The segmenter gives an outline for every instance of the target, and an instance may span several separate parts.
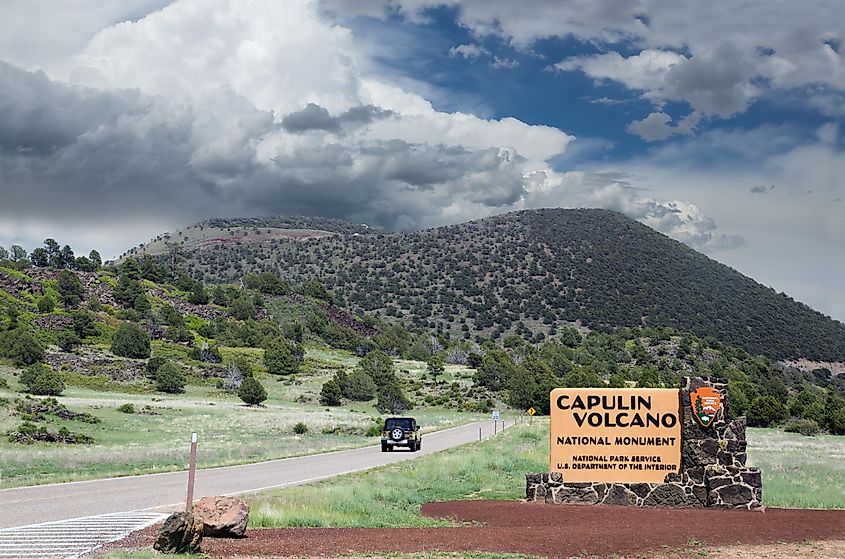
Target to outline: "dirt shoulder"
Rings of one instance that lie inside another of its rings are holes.
[[[307,528],[250,530],[247,538],[235,540],[205,539],[202,548],[205,553],[215,556],[333,556],[357,553],[422,552],[432,551],[459,552],[468,551],[514,553],[544,557],[607,556],[616,554],[628,557],[656,556],[677,557],[683,552],[692,557],[748,557],[773,556],[762,552],[760,546],[775,546],[779,557],[845,557],[845,511],[771,509],[761,512],[704,509],[645,509],[593,506],[563,506],[503,501],[456,501],[424,505],[422,515],[455,520],[456,527],[428,528]],[[121,547],[142,548],[151,546],[153,531],[147,531],[121,543]],[[817,545],[823,552],[813,551]]]

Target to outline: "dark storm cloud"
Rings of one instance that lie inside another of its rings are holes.
[[[243,103],[237,113],[219,117],[195,110],[189,105],[125,90],[103,91],[73,87],[54,82],[41,75],[3,64],[0,68],[0,219],[48,223],[92,223],[155,220],[182,223],[215,216],[297,213],[348,218],[390,228],[422,227],[440,219],[445,207],[466,207],[468,216],[516,202],[524,193],[518,155],[497,148],[477,149],[390,140],[364,140],[352,134],[341,144],[320,133],[359,126],[393,114],[373,106],[356,107],[333,118],[324,108],[313,104],[284,118],[282,125],[286,130],[313,130],[318,136],[261,158],[256,149],[263,139],[285,143],[287,133],[274,123],[272,113]]]
[[[327,109],[314,103],[310,103],[301,110],[290,113],[282,119],[282,127],[289,132],[297,133],[317,130],[337,133],[341,131],[344,126],[364,126],[378,119],[394,116],[394,112],[370,105],[354,107],[338,116],[332,116]]]
[[[90,90],[75,89],[52,82],[42,72],[30,73],[0,60],[0,150],[7,152],[46,154],[69,145],[85,132],[100,125],[114,120],[128,109],[132,111],[143,110],[138,94],[128,92],[118,93],[101,93]]]

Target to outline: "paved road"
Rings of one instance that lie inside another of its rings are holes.
[[[0,490],[0,528],[5,528],[88,516],[131,511],[158,511],[179,506],[186,499],[187,472],[176,472]],[[384,454],[375,446],[351,450],[237,466],[199,470],[196,477],[195,499],[205,496],[246,493],[263,489],[301,484],[346,473],[410,459],[467,443],[478,439],[480,426],[485,438],[493,433],[493,425],[490,421],[470,424],[424,435],[422,449],[418,454],[400,450]]]

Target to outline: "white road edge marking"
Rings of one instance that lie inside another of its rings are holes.
[[[0,538],[7,539],[3,536],[13,536],[17,533],[21,533],[21,539],[29,538],[33,545],[44,545],[49,543],[25,532],[34,529],[42,534],[44,528],[55,527],[65,531],[74,531],[73,524],[84,523],[75,529],[80,536],[69,540],[61,537],[55,543],[49,542],[57,551],[49,554],[35,548],[13,549],[0,549],[0,553],[4,557],[28,557],[35,559],[42,557],[56,557],[61,556],[65,559],[77,559],[82,556],[93,552],[108,544],[124,538],[130,534],[164,520],[168,515],[161,513],[134,511],[100,514],[0,529]],[[115,521],[110,531],[107,526],[93,531],[90,525],[86,526],[85,522],[99,519]],[[10,550],[16,555],[6,555]],[[69,553],[60,549],[72,549]],[[93,537],[88,543],[83,540]]]

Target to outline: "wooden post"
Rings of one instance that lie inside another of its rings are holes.
[[[479,427],[479,441],[483,440],[482,439],[482,429],[483,428]]]
[[[191,442],[189,466],[188,477],[188,483],[186,507],[186,512],[190,512],[192,507],[194,488],[196,464],[196,454],[198,438],[197,433],[193,432],[191,438]]]

